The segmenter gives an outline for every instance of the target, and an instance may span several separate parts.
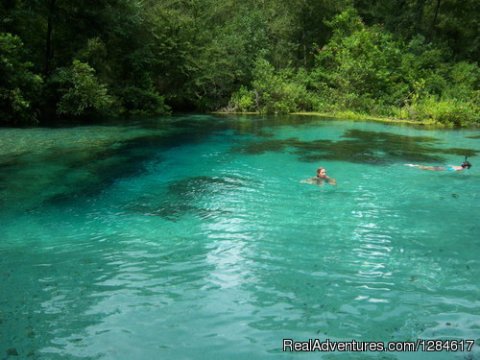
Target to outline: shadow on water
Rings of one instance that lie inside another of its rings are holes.
[[[208,203],[202,202],[202,199],[211,199],[217,196],[221,196],[238,191],[241,188],[245,186],[245,180],[237,177],[220,177],[196,176],[172,182],[167,187],[166,194],[153,194],[139,197],[137,201],[126,206],[126,210],[133,212],[151,216],[158,216],[170,221],[176,221],[188,214],[204,219],[221,216],[226,216],[230,214],[230,211],[215,207],[211,207]],[[194,205],[203,203],[205,206]]]
[[[261,154],[267,152],[281,152],[290,151],[297,155],[301,161],[314,162],[321,160],[334,160],[358,163],[379,164],[385,164],[395,161],[418,162],[440,162],[445,160],[441,154],[448,154],[472,156],[476,155],[476,150],[459,148],[438,148],[432,146],[438,144],[438,140],[432,137],[399,135],[390,133],[359,130],[347,130],[342,137],[344,139],[339,141],[325,140],[303,141],[296,138],[292,138],[276,140],[266,140],[247,143],[234,149],[235,151],[247,154]]]

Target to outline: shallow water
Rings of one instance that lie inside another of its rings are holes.
[[[282,338],[372,341],[431,339],[473,339],[480,343],[480,242],[479,131],[426,130],[374,123],[324,120],[313,117],[232,117],[186,116],[119,124],[50,129],[0,129],[0,358],[59,359],[195,359],[296,358],[296,354],[281,352]],[[472,352],[348,354],[354,358],[411,359],[480,359],[478,344]],[[459,164],[467,154],[474,166],[463,173],[421,171],[403,165],[407,163]],[[300,183],[323,165],[339,184],[318,186]],[[299,355],[324,359],[339,357],[341,353]]]

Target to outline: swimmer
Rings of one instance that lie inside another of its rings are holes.
[[[323,185],[325,181],[326,182],[331,185],[336,185],[336,181],[334,178],[330,178],[326,173],[326,169],[322,167],[317,168],[317,173],[316,177],[313,177],[302,181],[302,183],[305,183],[319,185]]]
[[[421,169],[421,170],[440,171],[462,171],[466,169],[470,169],[472,165],[469,161],[465,160],[460,166],[451,165],[443,166],[429,166],[414,164],[405,164],[405,166],[415,167]]]

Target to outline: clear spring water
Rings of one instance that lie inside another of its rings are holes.
[[[185,359],[338,358],[342,353],[282,354],[282,338],[375,341],[430,339],[480,339],[480,163],[476,155],[480,150],[479,131],[426,130],[373,123],[323,120],[312,117],[232,117],[186,116],[111,125],[47,129],[0,129],[0,358],[57,359]],[[478,345],[469,353],[349,353],[348,358],[417,359],[480,359]],[[403,163],[459,164],[468,153],[473,169],[460,173],[423,171],[407,167]],[[299,181],[312,176],[321,164],[338,183],[337,187],[303,184]]]

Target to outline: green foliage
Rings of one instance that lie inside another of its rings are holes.
[[[57,105],[57,112],[62,115],[77,116],[87,115],[93,112],[103,112],[108,111],[114,100],[108,93],[106,85],[99,82],[95,75],[95,70],[89,65],[78,60],[74,60],[70,67],[61,69],[57,73],[55,81],[59,84],[60,90],[60,100]]]
[[[94,69],[96,74],[100,74],[103,78],[108,79],[111,74],[110,67],[108,63],[108,53],[106,45],[100,37],[94,37],[87,40],[86,45],[78,51],[77,58],[79,60],[82,62],[87,63]]]
[[[454,64],[450,67],[447,75],[448,85],[446,86],[445,93],[448,97],[463,99],[471,99],[475,97],[476,90],[479,89],[480,81],[480,68],[475,64],[469,63],[462,61]]]
[[[330,21],[326,21],[327,26],[329,26],[333,31],[332,40],[336,42],[341,41],[343,37],[348,37],[357,32],[365,29],[364,25],[356,10],[351,7],[349,7],[334,17]]]
[[[445,54],[439,49],[425,43],[425,39],[420,36],[414,38],[407,44],[394,39],[388,32],[377,26],[366,27],[353,11],[349,10],[337,16],[329,25],[335,26],[331,40],[317,55],[315,68],[311,72],[311,86],[319,99],[314,102],[316,111],[335,111],[349,109],[357,112],[375,115],[407,117],[411,119],[426,120],[456,125],[478,122],[478,106],[473,105],[472,99],[479,84],[479,69],[476,64],[464,62],[450,64],[445,61]]]
[[[480,2],[476,0],[408,0],[396,1],[374,0],[353,0],[354,6],[369,27],[374,24],[384,24],[387,31],[408,40],[418,36],[428,39],[427,43],[431,43],[436,47],[442,47],[458,60],[477,61],[480,56],[480,33],[478,29],[478,15],[480,11]]]
[[[24,54],[23,43],[19,37],[8,33],[0,33],[0,122],[19,124],[25,124],[37,122],[36,113],[36,109],[32,106],[37,101],[42,82],[41,77],[31,72],[32,64],[24,59]]]
[[[281,113],[312,110],[428,119],[453,124],[478,122],[480,38],[478,30],[479,0],[410,0],[394,1],[372,0],[318,0],[314,1],[246,0],[109,0],[101,1],[75,0],[8,0],[0,3],[0,76],[0,113],[2,122],[30,123],[37,117],[40,121],[73,116],[84,118],[107,112],[111,114],[161,114],[173,110],[215,110],[227,106],[237,111],[257,111],[265,113]]]
[[[170,108],[165,103],[164,98],[153,89],[143,89],[133,86],[129,86],[122,89],[119,95],[122,103],[123,111],[128,114],[141,115],[156,115],[167,114],[170,112]]]
[[[144,22],[141,27],[143,28],[139,38],[140,42],[137,46],[137,50],[127,57],[123,67],[128,84],[139,88],[151,90],[165,98],[167,102],[179,107],[191,101],[192,93],[186,85],[194,76],[196,65],[194,59],[198,54],[193,39],[198,35],[194,31],[194,20],[178,6],[174,6],[173,2],[154,2],[144,9]],[[125,41],[129,41],[130,36],[127,32]]]
[[[304,106],[309,103],[308,95],[305,86],[296,78],[292,69],[286,68],[279,72],[275,72],[274,67],[265,60],[261,58],[257,60],[253,73],[254,79],[252,83],[253,90],[258,97],[258,108],[260,112],[267,113],[286,113],[298,111]]]
[[[248,90],[245,86],[241,86],[239,90],[233,94],[231,99],[230,104],[231,109],[236,112],[251,112],[256,110],[255,92]]]
[[[435,122],[457,127],[460,126],[471,125],[475,123],[480,123],[480,110],[478,106],[473,103],[456,99],[447,99],[439,100],[434,96],[430,95],[426,97],[402,108],[401,111],[397,112],[397,117],[423,121],[428,120]]]
[[[281,114],[293,112],[309,107],[311,101],[305,86],[301,80],[303,73],[295,74],[293,70],[289,68],[284,69],[277,73],[273,67],[266,59],[260,58],[256,61],[253,73],[252,90],[250,91],[243,87],[232,96],[231,103],[236,111],[248,111],[255,110],[262,113],[273,114]]]
[[[350,10],[337,16],[330,24],[339,27],[334,29],[334,35],[331,40],[317,55],[317,64],[311,75],[314,80],[314,86],[321,88],[318,84],[324,83],[336,93],[338,98],[342,98],[345,106],[356,110],[365,111],[372,106],[372,100],[376,100],[385,105],[393,105],[401,98],[406,96],[408,89],[403,80],[399,71],[402,52],[401,44],[395,41],[392,36],[379,27],[366,28],[355,13]]]

